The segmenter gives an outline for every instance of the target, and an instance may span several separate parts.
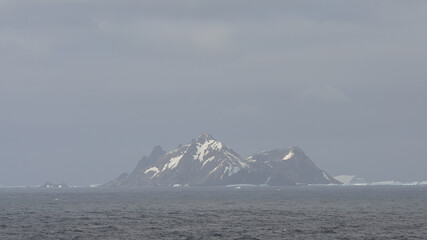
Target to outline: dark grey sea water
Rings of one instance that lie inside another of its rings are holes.
[[[114,189],[91,188],[57,189],[0,189],[0,239],[164,239],[427,239],[427,187],[420,186],[374,187],[319,187],[307,186],[305,187],[259,188],[244,188],[240,189],[228,188],[174,188]]]

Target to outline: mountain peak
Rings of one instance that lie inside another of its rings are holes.
[[[306,156],[303,150],[300,148],[296,146],[291,146],[286,150],[284,150],[288,152],[283,158],[282,160],[287,160],[292,159],[295,155],[299,156],[306,157]]]
[[[305,154],[304,152],[300,147],[296,146],[291,146],[290,145],[289,150],[295,153],[296,154],[306,155]]]
[[[211,134],[206,133],[202,133],[198,138],[196,141],[199,142],[203,142],[209,140],[217,140],[210,135]]]
[[[162,148],[162,147],[158,145],[156,146],[155,146],[150,155],[150,158],[156,158],[165,154],[166,153]]]
[[[223,144],[219,141],[218,141],[210,135],[206,133],[202,133],[199,137],[193,144],[194,148],[197,149],[195,153],[195,156],[199,156],[196,158],[199,158],[202,162],[203,160],[203,156],[207,155],[211,152],[223,151],[224,149],[223,148],[224,144]]]

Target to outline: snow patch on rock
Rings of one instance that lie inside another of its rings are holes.
[[[327,180],[331,180],[325,172],[322,172],[322,174]]]
[[[217,166],[211,171],[210,171],[208,175],[212,174],[213,173],[221,166],[222,166],[222,163]],[[222,180],[222,177],[221,178]]]
[[[213,156],[207,159],[203,162],[202,167],[203,168],[206,164],[216,158],[214,157],[216,156]]]
[[[182,155],[175,157],[171,158],[169,162],[170,163],[165,164],[162,170],[163,171],[165,171],[167,169],[173,169],[177,166],[179,162],[182,158],[184,155],[183,153]]]
[[[211,144],[215,142],[215,140],[208,140],[203,143],[204,144],[198,143],[196,144],[197,150],[195,154],[194,156],[193,154],[194,160],[198,160],[197,159],[201,162],[205,161],[204,160],[204,156],[208,154],[208,148],[209,148]]]
[[[265,182],[264,184],[268,185],[269,181],[271,180],[271,176],[269,176]]]
[[[159,169],[156,167],[152,167],[148,169],[143,173],[146,174],[150,172],[154,172],[154,174],[150,177],[152,178],[156,176],[159,172]]]
[[[284,156],[283,160],[288,160],[292,158],[295,154],[292,149],[291,149],[287,155],[285,156]]]

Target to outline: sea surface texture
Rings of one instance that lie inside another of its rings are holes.
[[[0,189],[0,240],[14,239],[427,239],[427,186],[398,186],[352,187],[336,186],[324,187],[306,186],[276,188],[272,187],[210,188],[144,188],[140,189],[124,188],[73,188],[67,189],[5,188]]]

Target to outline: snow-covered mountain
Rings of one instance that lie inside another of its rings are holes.
[[[106,186],[167,186],[179,184],[180,185],[200,185],[217,186],[235,184],[255,184],[259,185],[263,184],[279,186],[283,185],[339,183],[339,182],[325,172],[317,168],[305,154],[302,150],[297,147],[292,147],[288,149],[265,151],[255,154],[246,159],[242,157],[227,146],[214,138],[208,134],[202,134],[200,137],[191,143],[181,146],[174,150],[167,152],[163,150],[160,146],[156,146],[148,157],[143,157],[139,162],[134,170],[130,174],[124,173],[116,179],[106,184]]]
[[[248,157],[248,161],[254,164],[261,165],[262,168],[269,173],[269,177],[266,179],[265,184],[272,185],[280,185],[284,181],[292,182],[296,184],[340,184],[340,182],[335,179],[324,171],[318,168],[304,152],[299,147],[293,146],[289,148],[277,149],[266,151],[262,151]]]

